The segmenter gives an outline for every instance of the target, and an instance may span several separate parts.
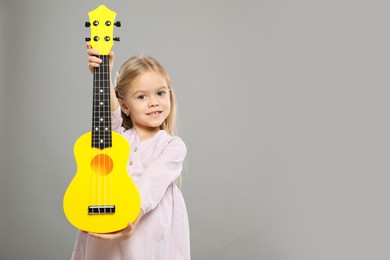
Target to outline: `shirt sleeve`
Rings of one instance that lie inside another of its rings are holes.
[[[156,207],[164,195],[169,185],[171,185],[181,173],[182,167],[187,151],[186,147],[181,138],[176,137],[170,141],[163,150],[160,156],[146,168],[138,180],[137,184],[141,199],[141,208],[145,214]]]
[[[123,120],[121,114],[121,109],[119,105],[118,108],[113,111],[111,111],[111,117],[112,131],[114,131],[121,134],[122,133],[126,130],[122,127],[122,122]]]

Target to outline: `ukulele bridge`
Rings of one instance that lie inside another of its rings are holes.
[[[115,207],[114,205],[111,205],[107,206],[89,206],[88,209],[88,214],[91,215],[97,215],[114,214],[115,212]]]

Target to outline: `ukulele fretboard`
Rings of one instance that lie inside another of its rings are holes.
[[[93,80],[93,98],[92,121],[92,147],[103,149],[108,147],[112,147],[111,121],[110,102],[110,73],[109,66],[108,55],[102,55],[98,57],[103,61],[99,67],[94,69]]]

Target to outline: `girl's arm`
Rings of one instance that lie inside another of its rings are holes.
[[[88,58],[88,63],[89,69],[93,75],[94,71],[94,68],[99,67],[102,62],[102,61],[99,57],[98,59],[99,52],[98,50],[92,49],[92,45],[88,42],[86,43]],[[119,104],[118,100],[116,97],[115,91],[112,83],[111,74],[110,76],[110,93],[111,111],[115,111],[117,107],[118,108]],[[114,61],[114,52],[110,50],[109,57],[109,64],[110,72],[112,72],[113,65]]]
[[[151,163],[142,173],[136,183],[141,199],[141,209],[145,214],[154,209],[159,203],[163,197],[169,185],[171,185],[180,175],[182,170],[183,162],[186,156],[187,150],[184,143],[180,137],[175,136],[164,148],[160,156]]]

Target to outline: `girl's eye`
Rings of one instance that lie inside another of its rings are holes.
[[[166,94],[166,91],[158,91],[157,94],[158,96],[162,96]]]
[[[147,97],[145,95],[141,95],[137,97],[138,99],[143,100]]]

